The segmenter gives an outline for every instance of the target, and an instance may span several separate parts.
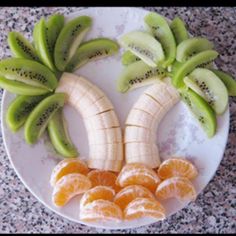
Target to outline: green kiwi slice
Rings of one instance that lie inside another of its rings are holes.
[[[45,66],[37,62],[31,60],[25,59],[15,58],[11,58],[9,59],[5,59],[0,61],[0,76],[5,78],[9,80],[22,82],[29,85],[42,88],[47,89],[52,92],[56,87],[58,82],[54,74]]]
[[[22,127],[26,120],[29,115],[34,108],[45,96],[17,96],[10,104],[7,110],[6,115],[6,122],[9,128],[14,132],[18,131],[20,127]]]
[[[185,84],[194,91],[206,100],[208,103],[218,115],[222,114],[226,110],[228,103],[228,94],[227,89],[222,81],[211,71],[207,69],[201,68],[197,68],[186,77],[184,79]]]
[[[41,18],[41,19],[35,27],[34,34],[33,32],[34,41],[37,52],[39,55],[41,60],[51,71],[56,72],[56,67],[54,66],[53,57],[53,49],[50,44],[49,41],[47,32],[46,23],[44,18]]]
[[[121,60],[123,65],[127,66],[128,65],[132,64],[134,62],[141,60],[139,57],[135,56],[132,52],[128,51],[125,51],[122,56]]]
[[[17,81],[15,81],[3,78],[4,77],[0,77],[0,87],[12,93],[20,95],[35,96],[49,93],[49,90],[47,89],[42,88],[33,86]]]
[[[214,46],[213,43],[208,40],[204,38],[196,37],[192,38],[190,38],[181,42],[177,47],[176,58],[176,60],[180,62],[184,62],[186,61],[193,56],[200,52],[213,49]]]
[[[55,64],[58,70],[63,71],[64,71],[65,68],[67,64],[72,57],[79,46],[81,42],[90,28],[92,24],[92,20],[90,17],[86,16],[81,16],[72,20],[65,24],[60,33],[57,39],[54,50],[54,58]]]
[[[38,61],[40,61],[36,51],[30,42],[21,34],[17,32],[10,32],[8,35],[8,43],[11,50],[14,56],[18,58],[23,58]]]
[[[124,93],[131,89],[133,89],[153,83],[156,79],[160,79],[166,76],[166,72],[163,68],[159,67],[155,67],[155,68],[149,66],[142,61],[138,61],[131,64],[124,68],[117,82],[117,90],[120,92]]]
[[[162,64],[163,67],[166,67],[170,65],[175,60],[176,50],[176,43],[172,32],[165,18],[157,13],[152,12],[145,16],[144,20],[146,24],[150,27],[151,31],[154,36],[161,44],[164,51],[165,56],[165,60]]]
[[[55,14],[51,16],[50,16],[47,21],[46,26],[46,30],[48,42],[49,50],[53,60],[54,60],[54,56],[53,58],[54,53],[54,49],[57,38],[64,25],[64,16],[60,14]]]
[[[49,121],[51,118],[59,108],[63,107],[65,99],[65,94],[61,93],[56,93],[50,96],[49,96],[40,102],[33,110],[28,117],[25,123],[25,128],[24,133],[26,142],[29,144],[33,144],[37,142],[37,141],[41,136],[45,130],[47,126]]]
[[[186,90],[187,89],[182,89],[180,92],[181,97],[183,101],[187,104],[190,110],[194,116],[199,122],[201,126],[206,133],[209,138],[213,137],[216,132],[217,124],[216,116],[214,111],[204,99],[196,93],[190,89]]]
[[[135,55],[145,62],[148,65],[152,67],[156,67],[157,65],[158,64],[164,61],[165,57],[162,46],[153,36],[147,33],[139,31],[133,31],[123,35],[120,39],[120,43],[125,49],[130,51]]]
[[[236,96],[236,82],[233,78],[232,76],[225,72],[219,70],[213,69],[210,70],[215,73],[222,81],[225,85],[228,91],[229,96]]]
[[[214,50],[208,50],[201,52],[192,57],[184,63],[179,67],[178,68],[174,74],[173,79],[172,77],[172,82],[175,87],[179,88],[184,86],[183,78],[193,71],[196,67],[201,67],[207,64],[215,59],[218,55],[218,53]]]
[[[49,121],[47,129],[48,129],[49,136],[52,143],[56,151],[64,157],[77,157],[79,154],[76,147],[75,146],[72,142],[69,136],[65,119],[63,115],[62,108],[60,108],[52,117]]]
[[[99,38],[91,40],[90,40],[81,44],[70,61],[66,67],[66,71],[71,72],[77,69],[88,62],[96,60],[110,56],[118,52],[119,48],[119,45],[114,41],[107,38]]]
[[[178,45],[183,41],[189,38],[188,32],[186,28],[185,22],[179,17],[175,17],[172,21],[170,25],[170,27],[174,36],[177,46]]]

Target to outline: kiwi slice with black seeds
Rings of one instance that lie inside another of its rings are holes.
[[[178,88],[186,86],[185,85],[183,81],[183,78],[193,71],[195,68],[205,66],[203,65],[207,64],[217,58],[218,54],[215,50],[207,50],[202,52],[201,52],[196,55],[192,57],[180,66],[178,68],[174,74],[172,80],[173,85]]]
[[[46,22],[44,18],[41,18],[37,25],[35,27],[34,34],[33,32],[35,47],[36,48],[38,55],[39,55],[41,60],[51,71],[56,72],[57,70],[54,64],[53,57],[53,50],[52,46],[49,41],[47,29],[46,24]]]
[[[226,86],[224,84],[216,74],[209,70],[204,68],[197,68],[186,77],[184,79],[185,84],[194,91],[207,101],[208,103],[218,115],[219,115],[223,114],[227,107],[228,103],[228,94]]]
[[[228,91],[229,96],[236,96],[236,80],[229,74],[223,71],[218,70],[214,69],[211,69],[211,71],[215,73],[222,81],[225,85]]]
[[[156,67],[159,64],[164,61],[165,57],[163,49],[161,44],[151,35],[147,33],[139,31],[132,31],[122,36],[119,41],[121,45],[127,50],[131,51],[131,52],[142,60],[148,65],[152,67]]]
[[[33,110],[28,117],[25,123],[25,128],[24,133],[25,139],[28,144],[33,144],[37,142],[37,141],[41,136],[44,132],[47,126],[49,121],[59,108],[63,107],[65,100],[65,94],[61,93],[56,93],[50,96],[49,96],[40,102]]]
[[[161,44],[164,51],[165,56],[165,60],[161,64],[164,68],[172,64],[175,59],[176,53],[176,44],[175,39],[171,30],[165,18],[159,14],[152,12],[145,16],[144,20],[146,24],[150,27],[151,31],[154,36]]]
[[[135,55],[130,51],[125,51],[122,55],[121,62],[122,60],[122,64],[126,66],[132,64],[133,62],[140,61],[141,59]]]
[[[176,45],[178,45],[183,41],[189,38],[188,32],[186,28],[185,22],[179,17],[175,17],[172,21],[170,25],[170,27],[173,33],[176,43]]]
[[[6,79],[14,81],[17,81],[33,86],[46,89],[50,91],[53,91],[56,87],[58,83],[56,78],[54,74],[45,66],[37,62],[30,60],[26,59],[14,58],[8,58],[10,59],[5,59],[0,61],[0,76]]]
[[[49,121],[47,129],[49,134],[50,140],[52,144],[56,151],[64,157],[68,157],[70,158],[77,157],[79,154],[76,147],[75,146],[72,142],[69,135],[67,128],[67,124],[61,107],[52,117]]]
[[[12,93],[19,95],[35,96],[49,93],[50,91],[47,89],[39,87],[32,86],[18,81],[15,81],[3,78],[4,77],[0,77],[0,88],[2,88]]]
[[[159,67],[155,67],[155,68],[149,66],[142,61],[138,61],[131,64],[124,68],[117,82],[117,90],[120,92],[124,93],[131,89],[133,89],[153,83],[156,79],[160,79],[165,77],[166,76],[166,72],[163,68]]]
[[[48,45],[49,51],[53,60],[54,60],[54,49],[56,41],[64,25],[64,16],[60,14],[55,14],[51,16],[50,16],[47,21],[46,24],[46,32],[48,41]]]
[[[209,138],[213,137],[215,135],[217,127],[217,123],[216,116],[214,111],[206,101],[200,96],[196,93],[190,89],[182,89],[181,88],[180,93],[182,99],[187,105],[194,116],[198,121],[205,132]]]
[[[110,39],[106,38],[99,38],[91,40],[90,40],[81,44],[80,46],[76,51],[74,55],[66,67],[65,71],[71,72],[79,68],[83,65],[89,62],[103,58],[110,56],[118,52],[119,48],[119,45],[114,41]]]
[[[24,124],[27,118],[36,105],[43,99],[47,96],[17,96],[10,104],[7,110],[6,115],[6,122],[9,128],[14,132],[18,131],[20,127],[22,127]]]
[[[81,16],[72,20],[65,24],[60,33],[56,41],[55,47],[54,50],[54,58],[55,64],[58,70],[63,71],[65,70],[67,64],[73,56],[83,39],[91,27],[92,23],[92,19],[88,16]]]
[[[203,51],[213,49],[214,46],[213,43],[208,40],[209,39],[198,37],[193,37],[195,38],[190,38],[181,42],[177,47],[176,58],[176,60],[180,62],[184,62],[186,61],[193,56]]]
[[[8,44],[14,56],[18,58],[23,58],[38,61],[40,61],[36,51],[31,43],[21,34],[13,31],[8,34]]]

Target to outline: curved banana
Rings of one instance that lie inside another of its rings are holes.
[[[137,162],[145,164],[152,168],[157,168],[160,164],[160,160],[158,148],[156,144],[156,131],[160,122],[165,115],[179,100],[179,95],[176,89],[170,85],[161,81],[157,81],[155,84],[146,89],[133,106],[127,117],[125,124],[126,125],[124,137],[125,149],[126,163],[132,163]]]
[[[91,168],[115,171],[120,171],[123,163],[123,149],[122,134],[119,122],[111,102],[102,91],[102,90],[84,78],[70,73],[63,73],[56,92],[62,92],[67,94],[67,103],[71,105],[79,112],[82,117],[88,134],[89,152],[88,166]]]

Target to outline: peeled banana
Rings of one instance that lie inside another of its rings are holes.
[[[154,85],[148,87],[135,103],[129,113],[126,120],[125,125],[124,139],[125,147],[125,153],[126,163],[132,163],[136,162],[145,164],[152,168],[157,168],[160,164],[160,160],[158,148],[156,144],[156,136],[155,132],[157,129],[159,124],[162,119],[166,114],[179,100],[179,96],[178,91],[169,84],[161,81],[157,81]]]
[[[83,118],[84,123],[88,134],[89,152],[88,166],[91,168],[114,171],[120,171],[123,163],[123,147],[122,134],[118,118],[110,101],[102,91],[102,90],[84,78],[70,73],[63,73],[60,79],[59,85],[55,92],[62,92],[66,94],[66,102],[75,108]]]

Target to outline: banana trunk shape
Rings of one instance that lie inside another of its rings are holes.
[[[130,111],[126,120],[124,138],[126,163],[132,163],[136,162],[145,164],[152,168],[157,168],[160,164],[160,160],[158,148],[156,144],[156,131],[158,126],[162,119],[166,114],[179,100],[179,96],[178,91],[169,84],[159,81],[157,81],[154,85],[148,87],[135,103]]]
[[[89,152],[88,166],[91,168],[114,171],[117,172],[121,169],[123,162],[123,147],[122,134],[119,122],[113,106],[109,99],[106,96],[98,87],[82,77],[69,73],[63,73],[56,92],[62,92],[67,94],[66,102],[75,108],[83,118],[86,129],[88,134]]]

